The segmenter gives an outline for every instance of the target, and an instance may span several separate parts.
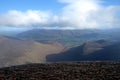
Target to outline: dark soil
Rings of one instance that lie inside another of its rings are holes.
[[[30,64],[15,66],[3,68],[0,69],[0,80],[120,80],[120,62],[66,62],[62,63],[54,63],[38,64]]]

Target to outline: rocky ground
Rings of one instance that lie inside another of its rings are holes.
[[[120,80],[120,62],[66,62],[62,63],[54,63],[38,64],[30,64],[15,66],[3,68],[0,69],[0,80]]]

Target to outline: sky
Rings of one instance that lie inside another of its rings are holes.
[[[18,28],[22,27],[23,28],[29,27],[28,28],[32,27],[37,28],[56,29],[100,29],[115,28],[119,28],[120,26],[120,1],[118,0],[1,0],[0,3],[0,8],[1,6],[0,13],[0,27],[5,27]]]

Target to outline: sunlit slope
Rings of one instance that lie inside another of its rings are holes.
[[[33,62],[35,63],[40,62],[44,62],[46,61],[45,58],[46,55],[60,52],[64,48],[61,44],[57,43],[51,44],[42,44],[37,42],[25,40],[21,40],[7,37],[2,37],[4,36],[0,37],[0,64],[1,62],[0,66],[6,66],[18,64],[29,63]]]

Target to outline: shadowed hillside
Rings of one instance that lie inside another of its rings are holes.
[[[46,57],[48,62],[50,61],[51,62],[69,61],[120,61],[120,43],[113,43],[115,44],[107,42],[103,40],[101,40],[94,42],[90,42],[86,43],[81,46],[75,47],[70,49],[70,50],[57,54],[53,54],[49,55]]]

